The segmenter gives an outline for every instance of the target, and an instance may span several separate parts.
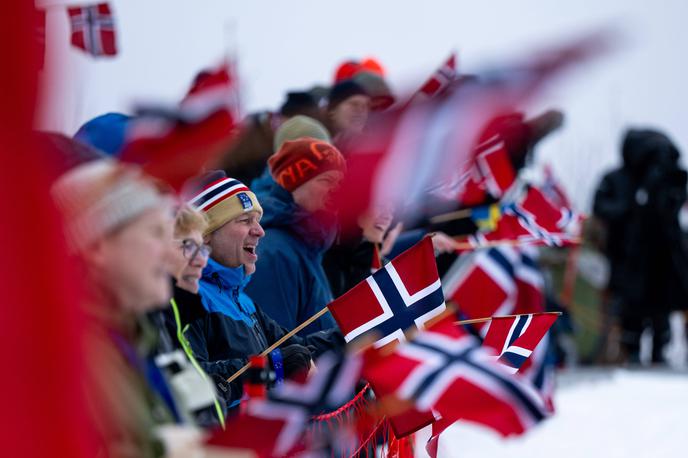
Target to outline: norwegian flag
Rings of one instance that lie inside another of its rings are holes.
[[[67,9],[71,26],[71,44],[76,47],[95,57],[109,56],[113,56],[117,54],[115,26],[114,20],[110,5],[107,3],[100,3],[91,5],[70,7]]]
[[[535,260],[526,249],[507,246],[498,246],[461,256],[449,270],[443,280],[445,296],[458,305],[461,316],[469,319],[527,313],[538,313],[544,311],[544,298],[542,292],[544,285],[544,279]],[[487,324],[479,323],[474,325],[480,332]]]
[[[536,390],[526,381],[512,375],[500,364],[496,363],[493,356],[480,346],[479,341],[454,324],[454,317],[448,316],[418,334],[414,340],[402,343],[390,355],[379,352],[368,352],[363,371],[365,377],[403,401],[411,401],[416,409],[423,411],[436,410],[442,417],[442,421],[448,423],[461,419],[481,424],[494,430],[503,436],[520,434],[545,418],[547,414],[542,400]]]
[[[430,77],[421,87],[416,94],[416,96],[420,96],[433,97],[441,94],[457,79],[458,75],[456,65],[456,53],[452,52],[450,56],[446,60]]]
[[[554,313],[540,313],[506,317],[493,317],[491,321],[483,342],[483,346],[494,349],[498,357],[498,361],[505,365],[514,373],[518,372],[543,338],[558,316]]]
[[[448,193],[456,198],[463,193],[475,154],[475,147],[483,142],[483,132],[493,119],[507,113],[513,113],[517,108],[537,95],[545,83],[551,82],[556,75],[597,54],[602,43],[599,34],[541,53],[522,66],[511,66],[483,74],[471,81],[461,85],[445,97],[425,98],[371,117],[363,134],[346,142],[341,149],[347,156],[348,173],[335,200],[345,232],[355,230],[357,218],[369,208],[384,204],[392,207],[397,215],[412,224],[422,215],[432,211],[433,203],[429,192],[445,197]],[[502,182],[502,168],[498,167],[495,175],[501,176],[498,185],[501,190],[507,185]]]
[[[544,177],[544,181],[541,188],[544,195],[556,206],[564,208],[573,208],[568,197],[562,186],[555,176],[550,165],[546,164],[543,169]]]
[[[290,379],[268,393],[268,399],[251,399],[242,414],[229,421],[225,430],[216,432],[206,443],[213,448],[252,450],[261,457],[270,457],[285,456],[299,448],[304,448],[304,434],[312,417],[324,411],[332,411],[340,407],[348,401],[360,377],[363,362],[361,356],[349,355],[344,356],[326,353],[317,360],[317,370],[302,384]]]
[[[533,248],[500,246],[461,256],[450,269],[444,277],[445,296],[459,306],[459,313],[462,318],[473,319],[494,316],[540,313],[544,312],[544,278],[534,257]],[[548,404],[552,409],[553,381],[552,366],[546,362],[547,340],[545,335],[545,343],[536,348],[531,356],[521,368],[521,374],[532,381],[535,386],[541,391]],[[472,325],[483,338],[489,328],[486,322]]]
[[[374,346],[379,347],[396,340],[405,341],[405,330],[411,328],[415,330],[423,328],[424,323],[443,312],[446,308],[436,265],[431,239],[427,237],[398,256],[368,278],[328,305],[330,311],[337,322],[347,342],[368,333],[376,333],[378,338]]]
[[[494,350],[498,357],[497,361],[503,365],[510,373],[516,373],[531,355],[538,344],[543,338],[557,317],[556,313],[542,313],[505,317],[492,317],[486,335],[482,344],[483,348],[490,348]],[[438,444],[440,434],[451,425],[451,422],[440,418],[437,422],[433,423],[431,437],[426,445],[426,450],[433,458],[437,456]],[[546,408],[548,412],[552,411],[550,403],[545,399]]]
[[[121,155],[121,160],[141,164],[146,172],[167,182],[176,190],[180,190],[184,182],[189,178],[197,174],[228,148],[236,132],[237,109],[236,100],[236,82],[227,64],[222,64],[218,69],[204,73],[204,77],[197,81],[178,107],[153,106],[138,108],[137,115],[128,130],[126,144]]]
[[[490,231],[481,231],[467,238],[468,243],[478,247],[490,242],[509,240],[527,244],[563,247],[577,244],[580,234],[581,225],[583,217],[567,207],[558,207],[546,198],[542,191],[533,186],[528,186],[520,198],[501,204],[501,215],[494,229]]]

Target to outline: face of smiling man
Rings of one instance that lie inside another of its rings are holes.
[[[231,220],[207,236],[206,241],[212,248],[211,257],[219,263],[227,267],[235,267],[244,266],[246,275],[250,275],[255,272],[255,264],[258,258],[256,251],[259,241],[265,234],[260,224],[261,213],[257,211],[248,211]]]

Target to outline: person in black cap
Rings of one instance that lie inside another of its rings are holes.
[[[353,80],[346,80],[334,85],[330,91],[328,103],[326,110],[326,124],[336,143],[341,137],[346,137],[358,134],[362,132],[366,124],[370,110],[370,97],[362,86]]]

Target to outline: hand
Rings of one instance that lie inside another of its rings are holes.
[[[453,238],[442,232],[437,232],[431,235],[434,251],[436,256],[440,254],[449,253],[456,251],[457,243]]]
[[[380,249],[380,257],[386,257],[390,253],[399,235],[403,229],[403,223],[399,222],[390,230],[388,232],[383,241],[382,245]]]
[[[309,370],[312,359],[311,353],[307,347],[297,344],[291,344],[280,349],[282,355],[285,379],[301,372],[305,373]]]

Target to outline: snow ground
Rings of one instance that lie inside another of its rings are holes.
[[[504,440],[490,430],[466,423],[456,424],[446,431],[440,439],[439,454],[440,458],[501,457],[546,457],[550,458],[587,457],[623,458],[630,457],[669,457],[686,456],[686,417],[688,413],[688,371],[683,369],[640,368],[636,369],[594,368],[561,371],[558,375],[555,398],[556,412],[554,416],[521,437]],[[425,457],[424,445],[430,432],[427,428],[418,434],[417,456]]]

